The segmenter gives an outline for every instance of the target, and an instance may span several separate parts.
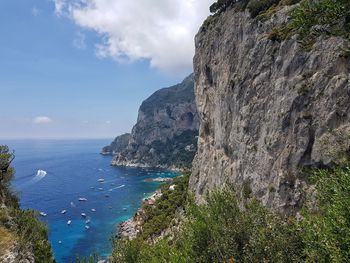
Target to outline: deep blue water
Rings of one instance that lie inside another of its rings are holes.
[[[59,263],[74,262],[76,255],[85,256],[95,253],[103,257],[111,254],[111,247],[110,238],[116,233],[116,224],[131,217],[136,211],[144,197],[150,194],[159,187],[159,183],[144,181],[148,178],[175,176],[175,173],[157,170],[130,168],[119,168],[110,166],[111,157],[99,155],[101,147],[108,144],[110,140],[13,140],[9,141],[0,141],[0,144],[7,144],[10,148],[15,150],[16,157],[13,165],[16,171],[13,188],[20,193],[21,208],[29,208],[44,212],[48,216],[39,218],[48,224],[49,230],[49,236],[56,259]],[[81,213],[86,213],[91,222],[89,230],[85,228],[86,219],[82,218]],[[47,172],[46,176],[36,176],[39,169]],[[87,202],[78,202],[79,197],[87,198]],[[97,181],[101,178],[105,179],[104,184]],[[61,214],[61,210],[67,210],[67,214]],[[67,225],[68,220],[72,221],[71,225]],[[95,208],[96,212],[90,211]]]

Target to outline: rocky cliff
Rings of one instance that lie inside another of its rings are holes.
[[[137,122],[130,135],[126,134],[118,137],[110,146],[103,149],[102,153],[110,153],[114,154],[112,165],[143,167],[182,168],[190,166],[196,151],[198,130],[199,124],[194,95],[194,84],[193,75],[189,75],[181,84],[159,90],[144,101],[140,107]]]
[[[113,142],[109,145],[104,147],[103,148],[101,152],[102,155],[115,155],[119,153],[127,147],[130,139],[131,138],[131,134],[129,133],[125,133],[115,138]]]
[[[193,174],[190,180],[190,187],[195,191],[197,200],[203,200],[204,193],[228,183],[244,196],[254,196],[267,206],[283,213],[292,213],[302,205],[304,195],[303,189],[307,182],[307,177],[302,171],[302,167],[314,167],[327,166],[341,162],[350,146],[350,86],[349,82],[350,72],[349,58],[340,54],[346,40],[341,37],[318,37],[312,47],[305,48],[300,45],[295,35],[285,39],[275,39],[270,35],[274,30],[288,21],[288,12],[296,6],[285,6],[264,21],[258,18],[252,18],[248,11],[239,11],[233,8],[207,20],[195,38],[196,52],[194,59],[195,91],[197,104],[201,122],[199,134],[198,151],[193,164]]]

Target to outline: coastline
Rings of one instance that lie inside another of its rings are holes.
[[[154,165],[129,161],[121,161],[113,159],[114,155],[110,152],[101,151],[100,154],[103,156],[110,156],[113,158],[110,165],[112,166],[119,167],[137,168],[152,169],[159,169],[166,170],[174,172],[180,172],[182,173],[191,168],[187,167],[181,167],[174,165]]]
[[[165,165],[155,165],[157,166],[152,165],[139,163],[127,162],[119,163],[112,161],[111,165],[113,166],[120,167],[140,168],[156,169],[169,170],[167,171],[178,172],[183,172],[187,169],[186,168],[178,167],[174,165],[169,166]]]
[[[162,195],[161,189],[157,189],[150,197],[144,198],[140,206],[134,216],[116,225],[117,231],[116,237],[119,239],[126,239],[131,240],[137,237],[137,234],[141,232],[142,230],[142,226],[144,222],[144,218],[145,212],[143,208],[141,208],[145,205],[149,205],[153,206],[155,203]]]

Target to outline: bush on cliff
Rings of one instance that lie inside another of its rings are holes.
[[[235,193],[229,190],[211,193],[208,197],[206,205],[196,205],[191,202],[186,206],[186,214],[187,218],[183,223],[181,229],[171,238],[162,239],[154,244],[151,244],[139,237],[131,241],[116,241],[113,256],[115,262],[231,262],[288,262],[350,262],[350,168],[336,168],[325,170],[313,170],[311,178],[317,191],[316,200],[307,204],[302,211],[302,219],[298,221],[292,218],[284,218],[263,207],[255,200],[248,201],[244,207],[240,206]],[[156,213],[162,213],[161,209]]]
[[[303,0],[300,5],[291,13],[291,20],[287,26],[290,31],[295,34],[298,34],[303,44],[307,46],[313,43],[317,37],[322,35],[329,36],[341,36],[350,39],[350,1],[346,0],[321,0],[317,1],[307,0]]]
[[[18,199],[11,189],[10,184],[14,171],[10,164],[11,161],[14,157],[7,146],[0,146],[0,227],[0,244],[6,244],[9,246],[5,249],[15,249],[19,252],[16,260],[23,263],[28,255],[32,255],[36,263],[45,263],[56,262],[53,258],[51,247],[48,241],[48,234],[47,227],[37,219],[38,213],[31,210],[21,210],[19,207]],[[1,245],[0,250],[0,255],[6,251],[1,251],[1,249],[6,247]]]
[[[296,230],[294,220],[286,221],[264,208],[255,201],[249,202],[242,211],[236,197],[232,190],[212,193],[207,200],[207,205],[196,205],[191,202],[187,207],[187,221],[183,223],[182,229],[171,238],[161,240],[152,245],[139,237],[131,241],[116,241],[114,254],[114,262],[227,262],[232,259],[236,262],[262,262],[269,260],[276,262],[290,262],[297,261],[301,254],[301,240],[299,234]]]
[[[185,174],[185,175],[175,178],[172,182],[164,184],[162,187],[162,195],[159,199],[154,206],[145,205],[142,207],[145,211],[146,216],[141,235],[143,239],[151,238],[160,234],[164,230],[169,227],[171,222],[175,216],[176,210],[185,206],[187,198],[187,190],[188,186],[189,174]],[[174,190],[169,189],[170,185],[175,185]]]
[[[300,228],[303,234],[302,236],[304,248],[304,252],[307,262],[350,262],[350,167],[344,168],[336,168],[328,170],[317,170],[312,172],[312,180],[315,184],[317,192],[317,199],[316,203],[311,203],[307,204],[302,212],[304,219],[300,221]]]
[[[302,0],[217,0],[217,2],[213,3],[210,7],[210,12],[215,15],[223,12],[230,8],[235,7],[239,10],[243,10],[248,9],[248,10],[250,14],[253,18],[257,16],[261,13],[275,6],[280,5],[282,6],[295,4],[301,1]]]

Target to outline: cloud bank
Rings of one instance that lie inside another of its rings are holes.
[[[203,21],[209,14],[208,10],[210,5],[215,0],[144,0],[140,1],[120,0],[52,0],[55,2],[56,14],[69,16],[75,23],[81,27],[93,30],[98,33],[101,37],[100,43],[96,44],[96,53],[101,58],[111,57],[119,62],[128,62],[138,60],[146,59],[150,61],[150,66],[159,70],[169,72],[180,72],[187,71],[192,69],[192,60],[194,53],[194,37]]]
[[[33,120],[33,123],[36,124],[44,124],[51,123],[52,121],[52,119],[48,117],[44,116],[37,116],[39,117],[35,117]]]

